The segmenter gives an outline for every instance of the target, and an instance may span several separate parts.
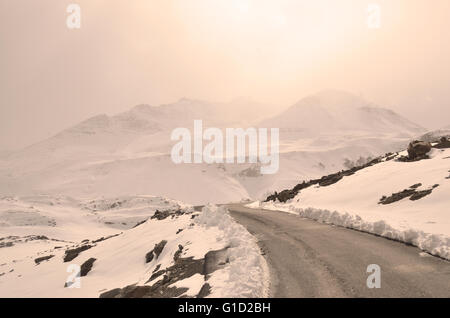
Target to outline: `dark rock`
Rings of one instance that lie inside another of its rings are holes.
[[[113,235],[111,235],[106,237],[102,237],[98,239],[93,241],[93,243],[96,243],[104,241],[109,239],[115,237],[119,236],[121,233]]]
[[[268,196],[265,202],[278,200],[280,202],[284,203],[292,199],[297,196],[300,191],[314,185],[318,185],[323,187],[332,185],[338,182],[344,178],[342,177],[353,175],[358,171],[382,162],[382,158],[376,158],[363,165],[350,168],[352,169],[345,170],[325,176],[319,179],[314,179],[307,182],[303,181],[304,182],[298,184],[292,189],[288,190],[284,190],[280,193],[276,192],[272,195]]]
[[[298,193],[292,190],[284,190],[278,194],[278,200],[281,202],[286,202],[294,198],[297,194]]]
[[[137,223],[136,224],[133,228],[135,228],[147,222],[147,219],[143,220]]]
[[[424,159],[428,158],[427,153],[431,151],[432,147],[430,143],[429,142],[421,141],[416,141],[418,140],[414,141],[409,144],[407,149],[408,153],[408,158],[411,160],[417,160]]]
[[[164,240],[157,244],[156,243],[154,249],[147,253],[145,257],[147,263],[151,262],[156,256],[156,260],[157,259],[163,250],[168,241]]]
[[[173,218],[173,217],[178,216],[185,214],[186,214],[186,212],[180,209],[174,211],[173,210],[169,210],[163,211],[156,210],[154,214],[151,218],[152,219],[163,220],[170,216]]]
[[[177,246],[180,248],[175,252],[174,257],[174,261],[176,262],[179,258],[181,255],[183,250],[183,246],[181,245]]]
[[[418,191],[417,188],[423,185],[419,183],[409,188],[397,193],[395,193],[388,197],[384,196],[380,199],[379,204],[387,205],[401,200],[408,197],[411,199],[409,200],[415,201],[421,199],[426,196],[430,195],[435,188],[439,186],[440,185],[435,185],[430,189],[422,190]]]
[[[69,249],[65,251],[64,262],[68,262],[73,260],[74,259],[82,252],[91,248],[93,246],[91,245],[84,245],[77,248],[71,249]]]
[[[450,148],[450,140],[446,137],[442,137],[438,143],[438,144],[435,145],[434,148],[441,149],[443,149]]]
[[[419,191],[413,194],[410,198],[410,200],[415,201],[420,199],[431,194],[432,192],[432,190],[431,189],[427,190]]]
[[[160,270],[158,271],[157,271],[153,273],[148,281],[149,282],[150,282],[164,274],[165,274],[166,270]]]
[[[339,173],[324,177],[323,177],[319,183],[320,186],[328,186],[338,182],[339,181],[344,177],[344,174],[342,173]]]
[[[153,250],[149,252],[148,252],[145,257],[146,263],[150,263],[153,259],[154,257]]]
[[[101,298],[114,298],[120,294],[122,290],[121,288],[117,288],[112,290],[111,290],[101,294],[100,297]]]
[[[178,229],[176,233],[177,234],[178,234],[184,230],[182,229]]]
[[[80,276],[83,277],[87,275],[91,270],[95,261],[96,261],[96,258],[90,258],[81,265],[80,272]]]
[[[0,248],[8,247],[12,247],[14,245],[13,242],[0,242]]]
[[[196,260],[192,257],[186,258],[176,257],[175,264],[163,270],[156,270],[160,268],[159,265],[146,283],[147,284],[164,275],[163,277],[150,286],[146,285],[142,286],[130,285],[123,288],[117,288],[101,294],[100,298],[156,298],[181,297],[189,288],[177,288],[169,286],[178,281],[191,277],[196,274],[200,274],[205,276],[205,281],[207,278],[207,274],[210,274],[228,262],[226,255],[226,248],[218,251],[211,251],[206,254],[204,259]],[[199,298],[205,297],[209,295],[211,291],[211,286],[205,282],[197,296]]]
[[[157,272],[160,268],[161,267],[161,263],[160,265],[159,263],[153,271],[153,273]]]
[[[202,287],[197,296],[197,298],[204,298],[211,294],[211,286],[207,283],[205,283]]]
[[[54,257],[56,255],[47,255],[49,256],[45,256],[37,258],[34,260],[37,265],[38,265],[42,262],[50,259]]]
[[[400,192],[394,193],[390,196],[389,197],[385,196],[384,196],[380,199],[379,204],[387,205],[401,200],[408,197],[412,196],[417,191],[414,189],[407,189]]]
[[[174,298],[179,297],[188,290],[188,288],[184,288],[168,287],[162,290],[154,287],[155,286],[141,286],[131,285],[117,291],[117,289],[103,293],[98,297],[103,298]]]

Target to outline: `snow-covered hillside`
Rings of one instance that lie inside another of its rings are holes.
[[[349,163],[404,148],[411,138],[422,132],[420,127],[390,111],[372,106],[361,98],[342,92],[325,91],[303,100],[277,116],[262,121],[263,117],[274,112],[264,105],[242,98],[223,104],[184,99],[173,104],[158,106],[139,105],[126,112],[113,116],[99,115],[64,131],[51,138],[0,159],[0,195],[14,195],[61,194],[89,199],[98,196],[149,194],[173,198],[194,204],[215,203],[225,203],[250,198],[262,198],[267,192],[293,186],[300,180],[320,176],[343,168]],[[188,164],[176,165],[171,161],[170,152],[174,143],[170,139],[172,129],[179,127],[193,128],[194,119],[202,119],[205,127],[253,127],[280,128],[280,171],[274,175],[260,175],[257,165],[247,164]]]
[[[235,223],[224,209],[209,205],[200,212],[195,212],[192,207],[178,202],[158,197],[144,196],[80,201],[66,197],[40,196],[25,197],[3,197],[0,201],[0,297],[100,297],[175,297],[179,296],[198,297],[265,297],[268,291],[268,273],[267,266],[254,239],[242,226]]]
[[[383,158],[380,162],[352,173],[329,176],[321,181],[314,182],[310,185],[298,185],[299,192],[295,197],[284,203],[270,201],[251,203],[249,207],[260,207],[294,213],[302,217],[311,218],[315,220],[368,232],[414,245],[430,253],[450,260],[450,216],[449,212],[450,202],[450,148],[432,149],[429,155],[431,159],[409,162],[396,159],[407,155],[406,151]]]

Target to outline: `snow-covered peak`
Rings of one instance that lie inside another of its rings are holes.
[[[392,111],[384,108],[379,107],[374,104],[367,101],[363,98],[349,93],[335,90],[326,90],[304,98],[281,114],[262,123],[262,126],[278,127],[283,130],[301,132],[307,134],[341,134],[347,132],[361,132],[379,134],[394,134],[404,136],[412,136],[424,131],[419,125],[413,123]]]

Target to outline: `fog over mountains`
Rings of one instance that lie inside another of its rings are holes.
[[[210,103],[203,101],[184,99],[172,104],[157,106],[139,105],[126,112],[113,116],[101,115],[91,118],[44,141],[3,157],[0,161],[0,193],[13,195],[49,193],[66,194],[85,198],[131,194],[146,194],[159,195],[193,203],[238,201],[247,198],[260,198],[268,191],[286,188],[302,180],[339,170],[350,161],[404,148],[410,139],[426,132],[423,128],[392,111],[374,105],[360,97],[344,92],[328,90],[305,98],[281,113],[274,115],[270,105],[261,104],[242,97],[229,103]],[[178,127],[192,128],[194,119],[202,119],[205,127],[253,127],[280,128],[280,171],[274,175],[259,175],[256,165],[246,164],[186,164],[176,165],[171,161],[170,152],[174,142],[169,139],[171,131]]]

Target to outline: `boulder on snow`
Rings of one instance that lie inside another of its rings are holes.
[[[407,150],[408,152],[408,156],[410,160],[418,160],[427,158],[427,153],[431,151],[432,147],[430,143],[429,142],[421,141],[417,141],[417,140],[410,143]]]
[[[96,261],[96,258],[90,258],[81,265],[80,272],[80,276],[83,277],[87,275],[91,270],[95,261]]]

